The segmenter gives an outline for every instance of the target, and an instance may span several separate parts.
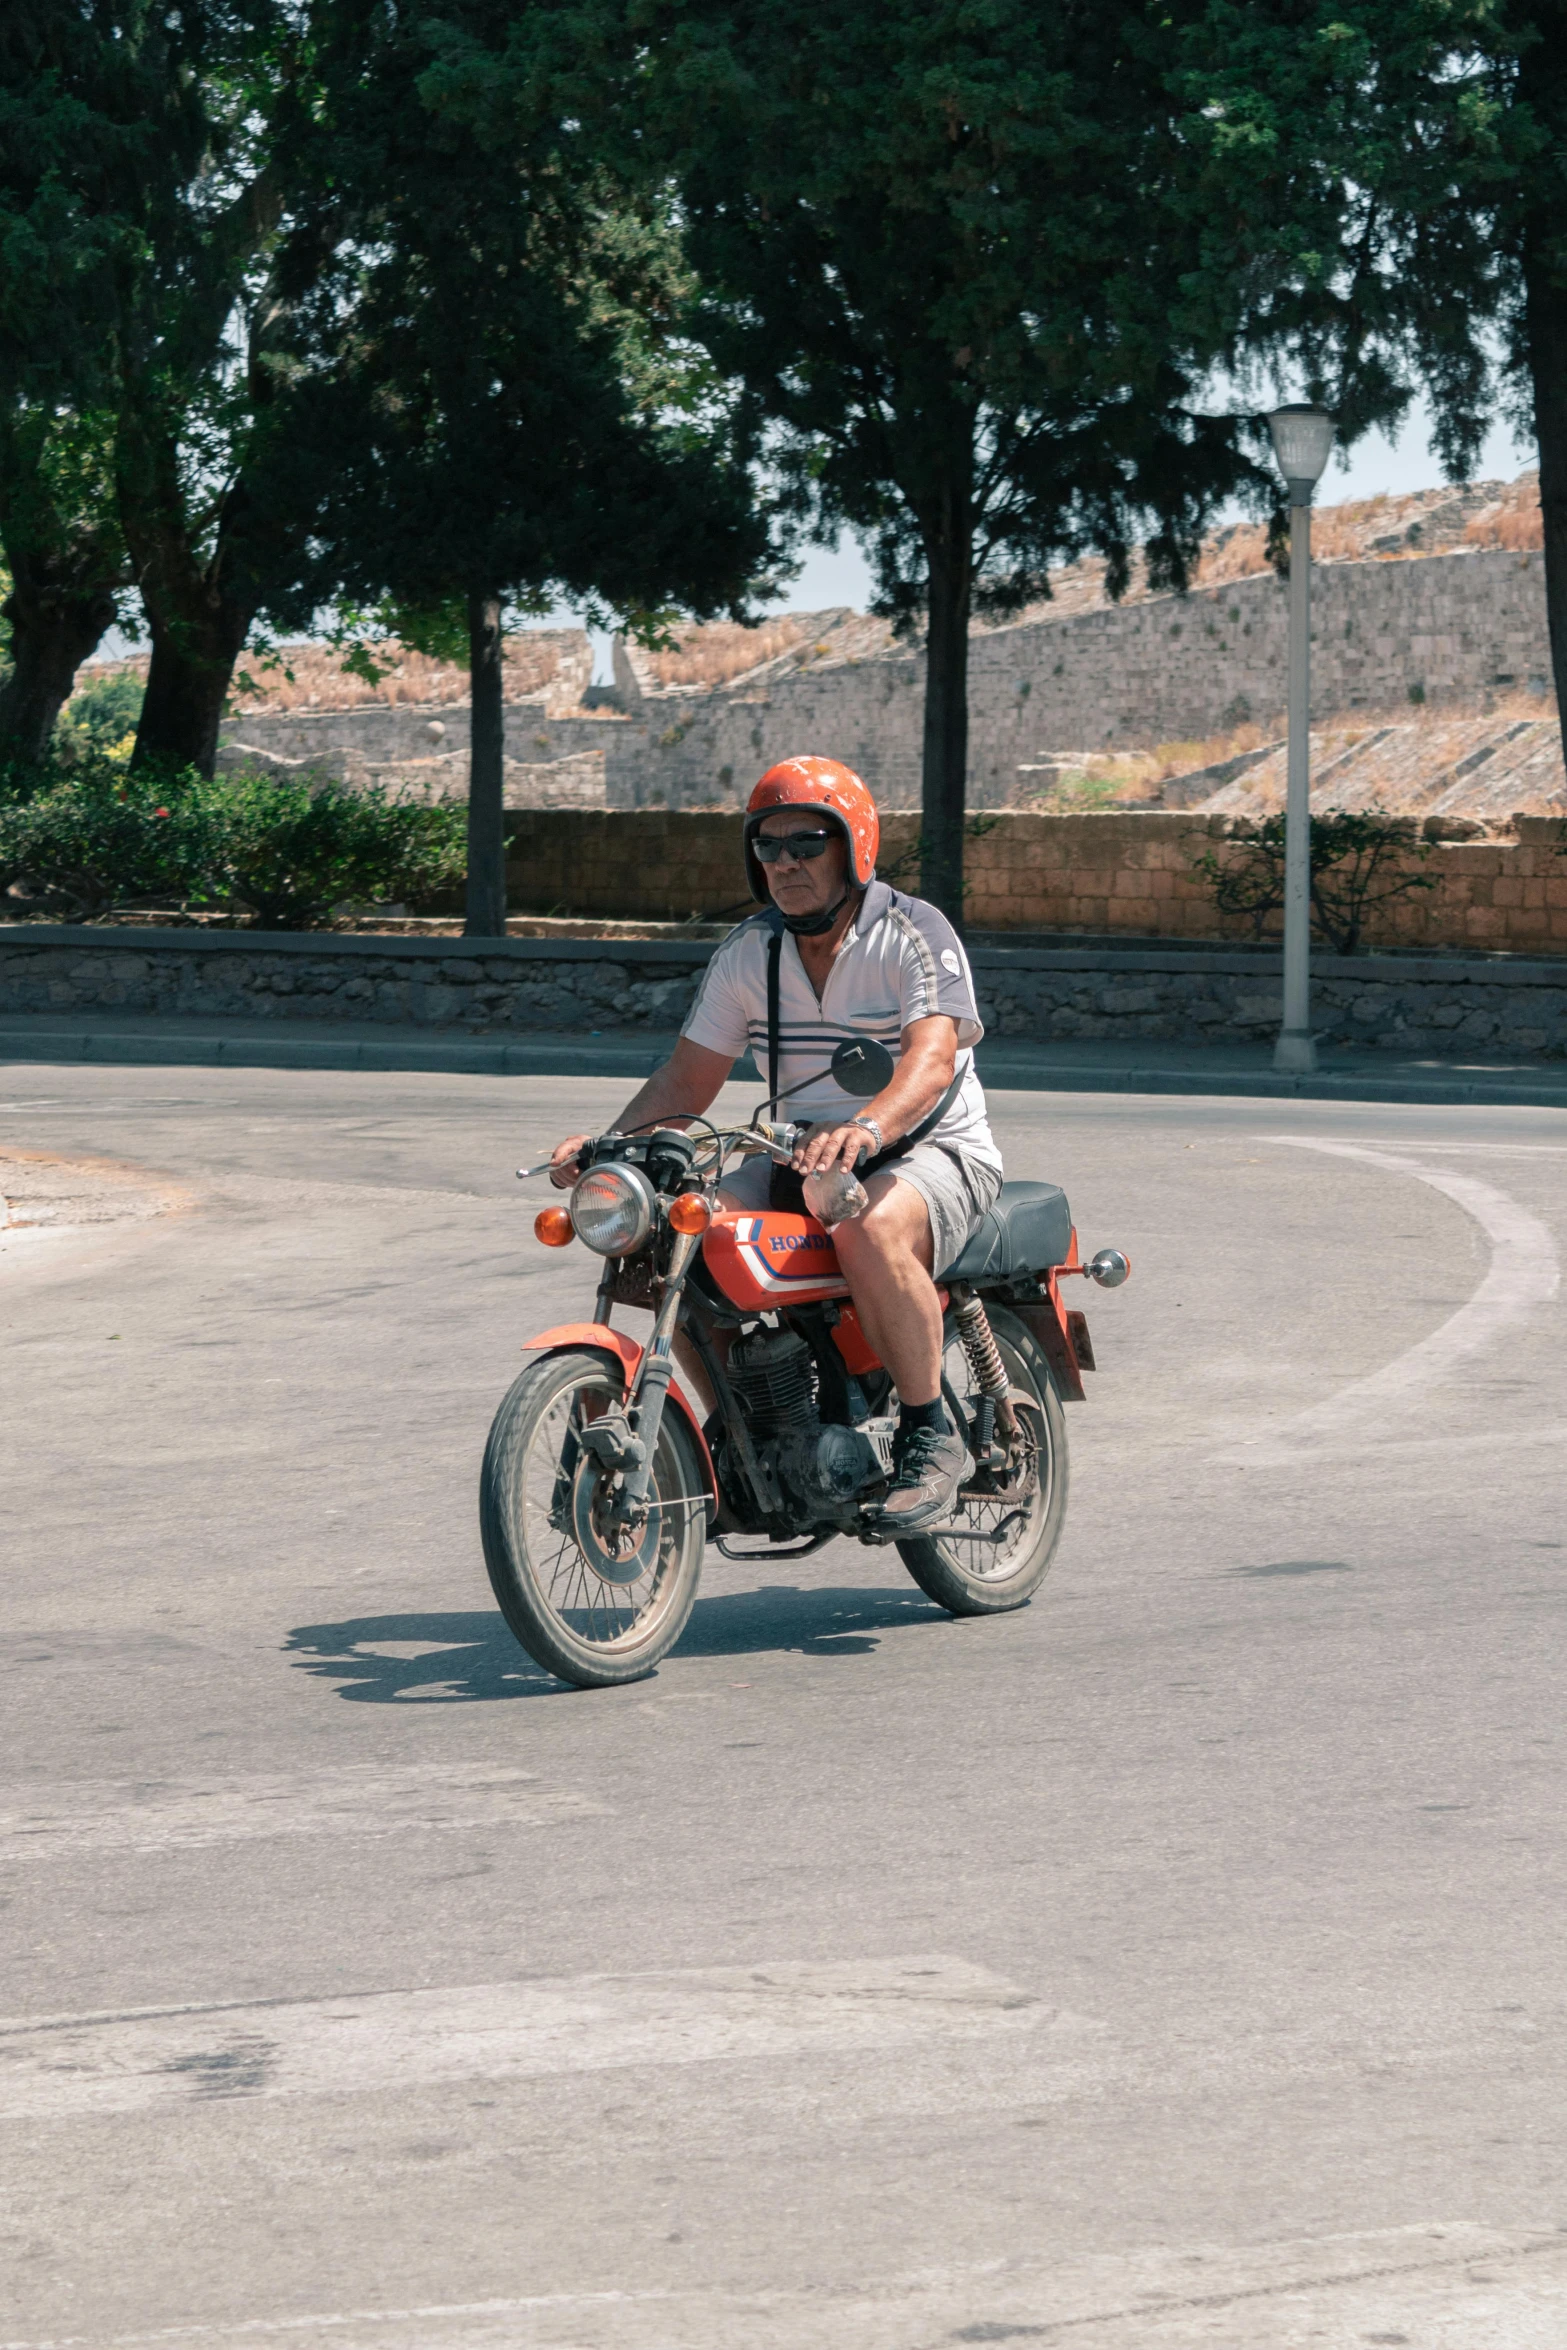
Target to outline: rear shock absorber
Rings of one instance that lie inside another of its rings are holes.
[[[1009,1442],[1015,1440],[1019,1432],[1008,1392],[1010,1383],[982,1301],[969,1290],[960,1297],[953,1292],[953,1306],[958,1335],[977,1387],[992,1403],[998,1425]]]

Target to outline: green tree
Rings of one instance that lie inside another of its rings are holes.
[[[41,756],[78,667],[116,618],[130,572],[113,496],[112,288],[134,233],[130,217],[111,195],[116,174],[129,185],[146,156],[151,127],[139,119],[143,91],[135,62],[112,35],[125,32],[124,12],[100,4],[67,8],[54,0],[16,0],[0,17],[0,534],[10,578],[4,609],[12,665],[0,693],[0,751],[32,761]]]
[[[257,440],[278,393],[275,351],[285,320],[272,269],[284,221],[284,192],[275,158],[281,125],[303,98],[309,50],[300,21],[278,0],[188,0],[162,20],[157,93],[170,121],[158,168],[142,186],[137,266],[123,274],[116,320],[117,392],[116,476],[118,509],[151,637],[151,657],[134,763],[213,770],[222,714],[234,666],[270,587],[284,575],[310,518],[287,475],[274,474],[262,499],[251,485]]]
[[[11,582],[0,611],[9,629],[10,670],[0,687],[0,755],[35,761],[43,756],[78,669],[120,616],[120,598],[129,583],[129,568],[107,472],[104,421],[19,400],[0,409],[0,540]]]
[[[573,114],[612,152],[674,186],[701,292],[693,321],[719,368],[771,422],[770,454],[800,524],[825,535],[847,524],[872,553],[879,610],[925,635],[923,887],[955,919],[961,912],[969,628],[974,615],[1003,616],[1048,593],[1047,565],[1089,548],[1103,551],[1117,593],[1140,541],[1155,585],[1182,585],[1213,502],[1239,490],[1270,498],[1239,420],[1202,414],[1200,366],[1182,281],[1201,264],[1204,222],[1188,200],[1168,11],[1119,0],[1069,0],[1044,12],[1019,0],[851,0],[827,12],[802,0],[589,0],[519,19],[509,53],[519,87],[552,45]],[[445,69],[481,134],[506,109],[506,79],[452,48]]]
[[[456,18],[470,52],[495,48],[509,21],[505,8],[461,0],[441,17],[356,0],[334,13],[318,52],[320,98],[299,147],[319,195],[300,205],[279,282],[292,311],[286,429],[271,433],[272,463],[295,479],[312,470],[320,515],[292,602],[276,602],[278,617],[300,619],[328,595],[371,607],[391,597],[404,635],[464,632],[472,685],[467,930],[484,936],[504,930],[502,622],[507,610],[537,611],[555,594],[582,597],[647,628],[665,604],[741,615],[769,542],[744,455],[708,376],[667,339],[684,290],[678,253],[664,223],[619,201],[601,173],[568,152],[559,127],[532,97],[510,136],[482,154],[431,83],[436,39]]]
[[[1308,396],[1345,403],[1352,421],[1397,419],[1418,386],[1433,402],[1444,469],[1455,480],[1472,470],[1489,416],[1500,406],[1538,439],[1550,638],[1559,706],[1567,729],[1567,0],[1180,0],[1181,86],[1212,236],[1207,260],[1217,276],[1252,270],[1276,290],[1251,352],[1286,356]]]
[[[151,664],[135,754],[137,763],[211,770],[231,670],[265,594],[308,522],[280,474],[264,505],[251,494],[248,475],[258,420],[277,392],[270,342],[283,321],[269,269],[283,222],[283,190],[272,161],[282,126],[308,86],[310,9],[278,0],[18,0],[0,47],[0,396],[14,412],[47,418],[49,442],[75,418],[94,433],[113,498],[76,537],[123,551],[152,636]],[[43,515],[44,500],[11,489],[10,506]],[[50,562],[57,561],[46,532],[36,534]]]

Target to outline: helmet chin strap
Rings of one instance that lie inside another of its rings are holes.
[[[809,915],[790,915],[779,911],[785,928],[793,936],[817,936],[830,929],[845,906],[856,893],[852,887],[846,887],[838,900],[831,907]]]

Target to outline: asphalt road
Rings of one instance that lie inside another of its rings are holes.
[[[1022,1615],[949,1623],[883,1554],[844,1544],[773,1574],[712,1559],[689,1634],[654,1680],[614,1693],[567,1692],[529,1665],[491,1607],[474,1521],[477,1458],[526,1331],[589,1306],[591,1260],[539,1249],[512,1167],[562,1130],[602,1120],[627,1089],[615,1081],[24,1065],[0,1073],[0,1148],[128,1163],[170,1213],[0,1236],[6,1702],[0,1712],[0,2345],[316,2341],[368,2350],[911,2350],[1015,2340],[1091,2350],[1558,2350],[1567,2336],[1567,1787],[1564,1311],[1554,1274],[1567,1220],[1567,1113],[1010,1094],[992,1098],[1010,1168],[1064,1181],[1086,1244],[1128,1247],[1134,1281],[1088,1303],[1102,1369],[1070,1419],[1074,1500],[1055,1574]]]

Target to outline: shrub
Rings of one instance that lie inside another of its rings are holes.
[[[130,778],[116,765],[96,756],[77,774],[15,768],[9,771],[6,801],[0,805],[0,889],[20,884],[27,898],[75,919],[90,920],[136,901],[157,898],[184,902],[201,865],[201,819],[176,781]]]
[[[53,746],[58,757],[73,764],[99,753],[119,759],[127,758],[132,747],[145,693],[145,681],[136,670],[106,669],[96,674],[89,669],[63,709],[56,726]]]
[[[459,808],[392,801],[381,788],[353,792],[340,784],[237,771],[194,788],[208,827],[206,888],[212,897],[239,901],[253,912],[258,928],[299,929],[320,925],[338,906],[423,896],[462,878],[466,865],[465,813]]]
[[[1338,954],[1358,953],[1367,919],[1387,905],[1437,887],[1435,878],[1419,870],[1432,853],[1431,845],[1417,837],[1411,822],[1376,808],[1313,815],[1310,840],[1311,902],[1315,927]],[[1250,838],[1234,842],[1225,858],[1211,848],[1193,867],[1209,884],[1219,913],[1250,921],[1254,938],[1263,939],[1269,919],[1282,910],[1284,899],[1286,818],[1282,813],[1268,817]]]
[[[383,791],[352,792],[336,782],[299,780],[244,771],[213,777],[129,773],[103,753],[90,753],[79,767],[16,768],[0,781],[0,893],[17,886],[30,903],[81,921],[149,902],[185,909],[231,907],[251,914],[257,928],[300,929],[322,924],[339,906],[421,896],[460,880],[465,868],[465,821],[462,809],[392,802]]]

